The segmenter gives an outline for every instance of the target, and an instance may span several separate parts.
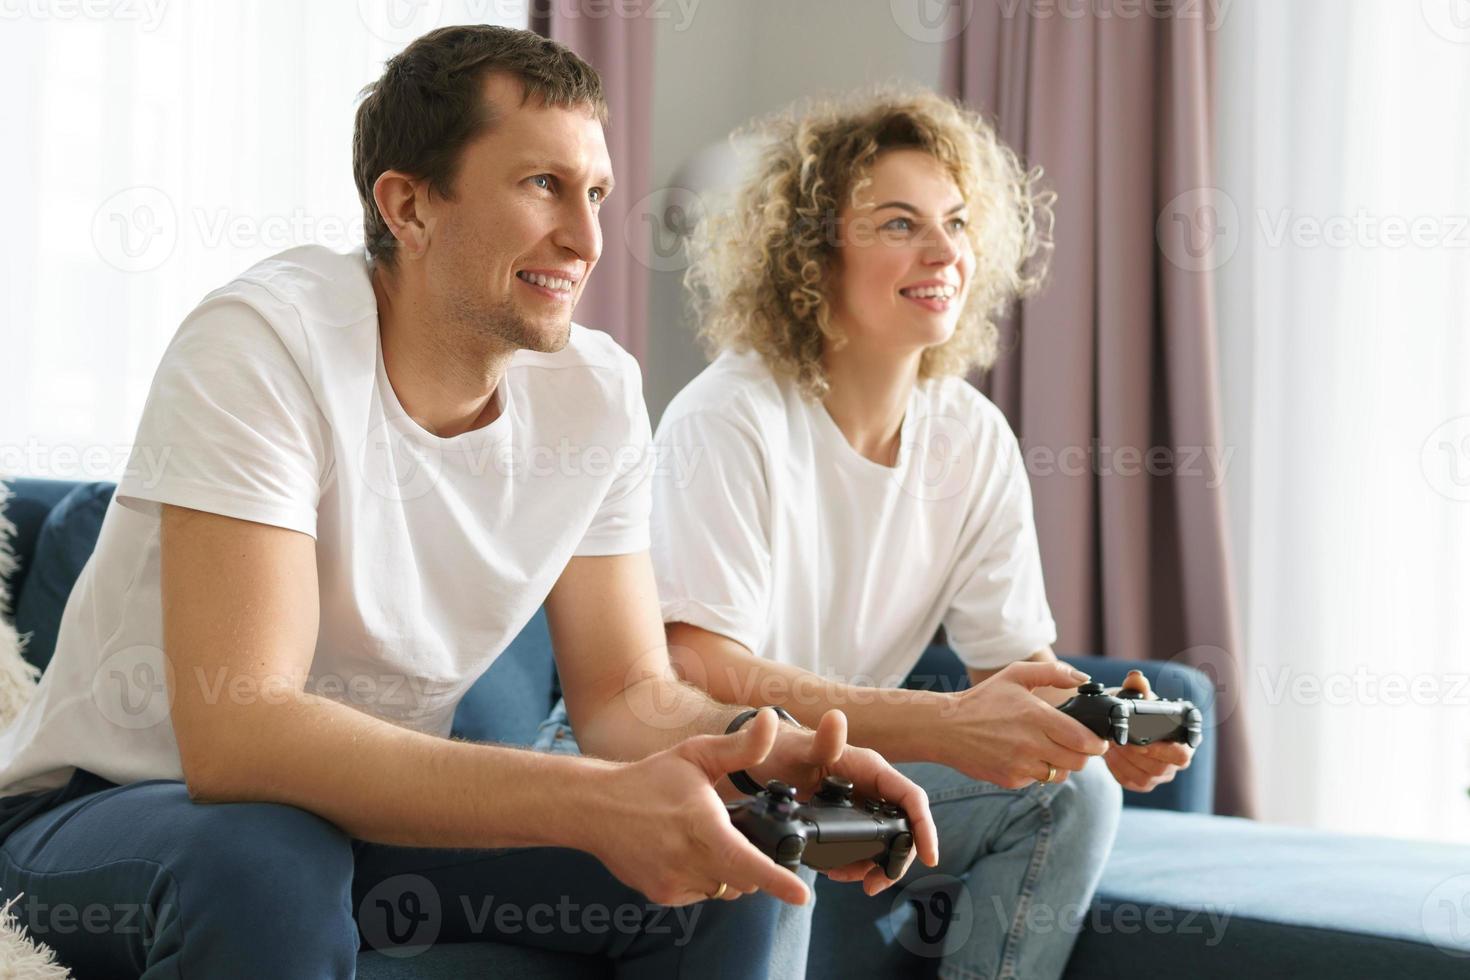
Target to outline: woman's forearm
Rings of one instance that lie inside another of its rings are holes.
[[[705,689],[715,700],[732,704],[781,705],[807,727],[815,727],[826,712],[836,707],[847,715],[849,743],[873,749],[892,762],[943,762],[943,721],[955,707],[953,696],[939,692],[859,686],[828,679],[801,668],[757,656],[732,639],[685,623],[667,625],[671,658],[685,679]]]

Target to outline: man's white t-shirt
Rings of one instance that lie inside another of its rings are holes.
[[[183,778],[169,712],[161,621],[159,550],[160,504],[171,504],[299,531],[315,538],[321,623],[306,689],[403,726],[447,737],[460,697],[520,632],[573,556],[630,553],[648,549],[650,434],[637,363],[608,336],[573,324],[568,345],[558,353],[517,352],[496,390],[500,413],[490,425],[450,438],[437,438],[408,418],[389,384],[381,357],[376,303],[365,258],[308,246],[267,259],[204,299],[177,331],[155,376],[126,475],[106,513],[97,545],[65,607],[57,648],[32,704],[0,737],[0,785],[9,793],[61,786],[78,766],[119,784],[150,778]],[[172,684],[201,684],[209,698],[256,697],[239,679],[206,672],[204,676],[171,676]]]
[[[1024,658],[1056,641],[1055,626],[1045,597],[1028,482],[1017,441],[1000,410],[962,379],[929,380],[916,385],[901,428],[901,450],[896,468],[876,464],[853,449],[822,404],[803,397],[793,380],[775,377],[757,354],[725,352],[673,400],[657,430],[652,546],[664,621],[689,623],[735,640],[755,654],[847,683],[885,687],[901,684],[943,623],[950,645],[968,667],[987,670]]]

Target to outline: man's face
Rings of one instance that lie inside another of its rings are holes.
[[[601,125],[587,107],[549,108],[535,101],[521,105],[522,84],[510,75],[491,74],[483,89],[497,116],[490,130],[464,148],[455,179],[453,202],[433,195],[429,207],[429,247],[424,255],[427,286],[443,314],[512,346],[546,352],[558,351],[568,342],[571,313],[603,246],[597,213],[612,184],[611,166]]]

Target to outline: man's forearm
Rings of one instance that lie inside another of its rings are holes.
[[[403,728],[323,697],[301,693],[274,703],[210,706],[207,710],[231,713],[210,725],[210,763],[185,768],[190,794],[199,802],[267,801],[289,804],[316,813],[358,839],[392,845],[477,848],[550,845],[589,850],[587,808],[596,806],[603,779],[617,767],[612,763],[446,739]]]
[[[703,691],[681,680],[670,670],[667,674],[648,676],[626,687],[615,697],[590,709],[582,708],[572,720],[580,748],[587,753],[604,759],[635,760],[667,748],[693,736],[708,734],[723,734],[737,715],[746,710],[745,706],[722,703]]]

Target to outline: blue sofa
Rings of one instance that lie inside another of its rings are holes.
[[[1207,737],[1192,767],[1172,783],[1145,797],[1128,793],[1119,836],[1067,972],[1071,980],[1167,974],[1188,977],[1462,977],[1470,975],[1470,848],[1330,834],[1212,816],[1213,744]],[[54,648],[57,624],[72,584],[90,553],[113,489],[110,484],[21,479],[13,482],[7,514],[17,527],[14,545],[20,562],[9,583],[17,628],[33,635],[26,654],[43,669]],[[912,942],[894,939],[894,920],[942,910],[918,908],[889,893],[869,900],[859,889],[820,882],[809,977],[931,977],[938,963]],[[455,716],[455,734],[470,739],[528,745],[557,695],[554,661],[544,619],[538,616],[470,691]],[[436,946],[410,958],[362,951],[357,968],[361,978],[520,977],[577,978],[610,975],[601,961],[487,942]],[[1142,668],[1162,695],[1189,697],[1204,708],[1209,732],[1211,689],[1202,674],[1177,666],[1070,656],[1069,660],[1106,684],[1117,684],[1128,669]],[[963,683],[963,670],[948,649],[927,650],[909,685],[953,689]],[[888,940],[882,961],[851,962],[846,955],[854,929],[877,929]]]

